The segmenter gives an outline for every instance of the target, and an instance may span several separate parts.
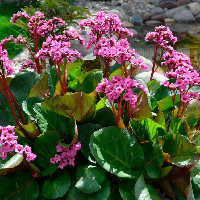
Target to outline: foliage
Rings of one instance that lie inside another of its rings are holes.
[[[24,12],[14,16],[11,21],[16,21],[20,17],[24,17],[29,20],[30,35],[43,37],[45,41],[37,52],[31,51],[35,64],[34,72],[22,71],[12,78],[8,76],[14,71],[10,64],[5,47],[6,39],[0,42],[0,58],[1,62],[0,83],[0,180],[1,186],[0,195],[2,199],[20,199],[29,200],[54,199],[109,200],[116,199],[133,200],[151,199],[160,200],[160,191],[164,191],[171,199],[198,199],[200,191],[200,181],[199,172],[200,168],[199,111],[196,107],[187,105],[191,99],[199,99],[200,79],[198,73],[193,70],[187,57],[174,51],[167,44],[166,40],[176,40],[167,27],[156,27],[156,31],[147,35],[147,39],[157,39],[155,47],[164,48],[168,54],[163,55],[165,63],[172,71],[165,75],[170,79],[162,83],[150,79],[147,85],[133,76],[135,68],[146,69],[142,60],[136,58],[135,52],[129,49],[125,35],[131,35],[130,31],[121,27],[119,18],[113,14],[106,15],[100,11],[96,17],[96,24],[89,20],[83,20],[79,27],[91,26],[92,31],[88,33],[92,38],[86,46],[88,48],[95,43],[94,54],[98,57],[92,61],[86,61],[79,59],[73,61],[74,56],[80,57],[78,52],[70,49],[69,39],[78,39],[83,46],[83,38],[72,30],[65,30],[62,35],[58,36],[52,27],[45,29],[39,22],[52,25],[50,21],[44,20],[42,12],[35,12],[34,16],[29,16]],[[14,38],[10,37],[9,41],[20,42],[29,48],[23,37]],[[117,69],[113,72],[108,68],[113,58],[116,62]],[[48,69],[42,61],[47,57],[53,62]],[[36,30],[33,22],[34,18],[38,20]],[[102,20],[104,20],[104,27],[99,31]],[[59,24],[64,22],[60,19],[56,19]],[[155,62],[151,74],[153,75],[155,68]],[[29,62],[28,67],[34,64]],[[116,37],[114,38],[109,31]]]

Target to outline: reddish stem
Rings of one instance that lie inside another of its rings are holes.
[[[35,54],[37,54],[38,50],[38,46],[37,41],[38,37],[37,32],[37,27],[36,25],[34,32],[34,38],[35,50]],[[35,58],[35,61],[38,74],[41,74],[41,71],[39,62],[39,58]]]
[[[153,75],[155,71],[156,60],[157,54],[158,46],[156,46],[155,42],[154,45],[154,61],[151,75],[150,80],[150,82],[153,78]]]

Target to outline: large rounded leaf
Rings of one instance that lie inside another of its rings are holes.
[[[55,199],[59,197],[63,197],[67,192],[68,191],[71,184],[70,180],[70,176],[67,170],[60,170],[56,172],[55,172],[51,178],[52,179],[50,179],[46,181],[45,182],[42,189],[43,196],[50,199]]]
[[[88,194],[89,193],[84,193],[79,190],[75,187],[72,187],[68,193],[66,197],[66,200],[107,200],[108,197],[110,193],[110,184],[108,180],[106,179],[102,185],[102,186],[101,190],[98,191],[94,193]]]
[[[97,131],[91,136],[90,149],[93,155],[101,166],[109,172],[117,175],[122,178],[135,178],[141,173],[132,169],[137,168],[142,166],[144,159],[144,153],[141,146],[133,135],[130,135],[128,131],[121,129],[117,127],[107,127],[109,128],[104,128]]]
[[[170,156],[172,163],[176,165],[181,167],[186,166],[193,164],[194,164],[197,159],[198,156],[197,145],[191,143],[187,137],[177,134],[167,134],[165,138],[165,142],[163,147],[163,151],[170,154]]]
[[[73,94],[66,94],[63,96],[58,96],[50,98],[45,99],[42,103],[42,108],[46,110],[51,110],[57,113],[66,117],[75,117],[77,121],[81,121],[86,118],[87,118],[87,116],[93,112],[94,112],[95,106],[94,99],[88,95],[84,93],[80,92],[77,92]]]
[[[1,187],[0,192],[0,199],[5,200],[3,199],[20,200],[37,200],[39,195],[39,186],[37,182],[35,182],[31,175],[31,173],[27,170],[20,170],[11,174],[0,177],[0,183]]]
[[[104,181],[106,177],[106,171],[100,167],[98,167],[94,165],[86,165],[84,166],[79,166],[77,170],[76,177],[77,175],[77,180],[78,180],[75,186],[81,191],[85,193],[93,193],[101,189],[101,185]]]
[[[60,139],[60,135],[56,133],[47,133],[42,135],[35,141],[34,146],[34,153],[37,155],[36,160],[40,166],[42,166],[44,168],[48,167],[50,164],[50,158],[54,157],[54,156],[56,152],[56,141],[57,143]]]

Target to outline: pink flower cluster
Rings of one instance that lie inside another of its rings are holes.
[[[68,48],[72,45],[68,42],[69,39],[64,35],[65,36],[59,35],[55,35],[54,37],[52,36],[47,37],[46,41],[43,43],[42,47],[38,52],[36,55],[37,58],[42,58],[43,60],[48,56],[54,61],[62,61],[64,58],[72,62],[74,56],[79,57],[81,56],[79,52],[76,50],[72,50]]]
[[[151,39],[153,39],[153,40],[158,46],[167,50],[171,50],[174,49],[170,46],[166,46],[169,42],[169,41],[173,43],[173,46],[177,41],[177,37],[174,37],[172,32],[170,31],[169,27],[166,27],[162,25],[158,27],[155,27],[155,32],[151,32],[146,34],[145,40],[148,41]]]
[[[7,75],[11,75],[15,70],[12,66],[11,68],[11,62],[8,58],[8,53],[6,49],[4,49],[0,44],[0,62],[2,62],[2,66],[1,65],[0,67],[4,67],[3,68],[5,71],[6,69]]]
[[[84,30],[85,27],[88,26],[92,29],[86,33],[89,35],[87,36],[91,37],[90,41],[87,43],[86,48],[86,49],[90,48],[92,44],[94,44],[97,40],[98,42],[104,33],[108,38],[117,33],[118,35],[118,39],[120,39],[124,37],[122,36],[128,35],[132,37],[133,37],[133,35],[131,31],[130,31],[126,28],[121,27],[122,23],[117,14],[109,13],[111,14],[106,14],[102,11],[96,13],[96,16],[94,20],[88,19],[84,19],[81,23],[80,21],[79,25],[81,28],[81,30]]]
[[[97,56],[102,56],[100,57],[108,59],[111,61],[112,59],[116,59],[117,63],[120,64],[124,61],[129,61],[133,55],[135,58],[137,55],[134,49],[132,50],[129,49],[129,44],[127,40],[128,39],[123,39],[116,41],[114,37],[111,37],[108,41],[106,38],[102,37],[101,40],[99,40],[94,48],[94,52],[93,54]]]
[[[22,72],[23,69],[27,69],[28,67],[35,70],[36,72],[36,63],[31,60],[32,59],[28,59],[26,60],[25,61],[25,62],[21,67],[19,71],[20,72]]]
[[[44,20],[45,16],[44,14],[38,11],[35,12],[35,15],[30,17],[26,12],[27,11],[22,12],[18,12],[17,14],[14,14],[10,21],[11,23],[15,24],[18,18],[24,18],[28,20],[28,24],[27,24],[30,29],[30,35],[33,36],[36,34],[40,35],[41,37],[45,37],[47,33],[51,32],[52,31],[56,28],[56,23],[60,24],[61,25],[65,25],[65,22],[60,18],[55,17],[52,19],[47,20],[49,21]]]
[[[114,78],[114,75],[111,80],[111,81],[105,78],[101,81],[96,88],[96,91],[100,93],[103,93],[110,102],[113,102],[119,98],[120,94],[123,94],[123,99],[131,104],[131,108],[133,108],[135,107],[135,103],[137,100],[137,95],[133,94],[133,88],[138,88],[142,90],[142,91],[146,93],[145,87],[141,85],[141,81],[140,83],[137,83],[137,81],[128,77],[123,79],[123,77],[119,77],[117,74]]]
[[[79,143],[74,144],[70,147],[66,147],[68,148],[63,147],[59,144],[56,145],[56,149],[59,154],[60,152],[59,156],[58,154],[55,154],[55,157],[51,158],[50,161],[53,164],[60,162],[59,163],[58,169],[59,168],[63,169],[65,166],[70,165],[75,166],[74,161],[75,161],[75,157],[77,153],[81,148],[81,142],[77,142]]]
[[[24,148],[22,145],[18,144],[16,138],[17,140],[18,136],[15,136],[14,130],[14,126],[10,126],[10,125],[6,127],[4,127],[0,126],[0,142],[2,145],[2,147],[0,149],[1,156],[3,160],[8,156],[6,155],[10,152],[13,152],[14,149],[16,154],[17,153],[18,153],[25,156],[27,162],[33,161],[36,157],[36,155],[32,153],[31,148],[32,147],[27,146],[26,144]]]
[[[181,101],[185,103],[188,103],[191,99],[200,98],[200,94],[194,93],[196,92],[189,91],[193,86],[197,86],[200,85],[200,78],[198,72],[191,67],[190,59],[188,56],[173,50],[174,51],[166,52],[163,56],[165,62],[162,63],[162,66],[167,66],[171,69],[170,72],[166,72],[165,76],[170,79],[176,78],[176,82],[170,84],[168,80],[164,81],[163,84],[171,90],[175,92],[179,91],[181,95]]]

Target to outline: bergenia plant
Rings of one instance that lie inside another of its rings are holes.
[[[165,75],[166,80],[161,83],[153,79],[156,70],[155,59],[149,81],[146,86],[144,81],[134,77],[134,70],[139,67],[141,69],[149,69],[138,56],[134,49],[130,49],[126,36],[133,34],[127,29],[121,27],[121,22],[116,14],[106,14],[101,11],[96,14],[95,20],[87,19],[80,23],[81,30],[88,26],[92,29],[88,33],[90,40],[84,48],[94,48],[93,54],[97,57],[94,61],[82,60],[78,50],[71,49],[70,40],[77,40],[84,46],[84,37],[80,35],[73,29],[65,29],[62,34],[56,34],[56,26],[64,26],[63,20],[57,18],[45,20],[42,12],[36,12],[34,16],[29,16],[24,12],[18,12],[11,20],[14,24],[18,18],[23,17],[28,20],[32,42],[25,40],[21,35],[16,38],[12,36],[1,41],[0,46],[0,178],[1,187],[0,194],[1,199],[21,199],[25,200],[56,199],[75,200],[102,199],[109,200],[113,199],[138,200],[145,198],[159,200],[163,194],[172,199],[198,199],[200,194],[200,179],[199,175],[200,163],[199,144],[200,113],[198,109],[191,105],[191,100],[199,101],[200,95],[200,80],[198,72],[193,69],[189,57],[174,50],[168,43],[175,44],[176,40],[169,28],[164,26],[156,27],[155,32],[147,33],[146,40],[153,39],[155,56],[156,58],[158,48],[162,48],[159,66],[167,66],[169,70]],[[20,43],[27,47],[32,57],[22,64],[21,71],[12,78],[10,76],[15,70],[11,65],[6,48],[8,42]],[[44,42],[40,47],[37,42],[39,38],[43,38]],[[45,66],[47,58],[51,61],[49,69]],[[34,68],[33,72],[24,71],[28,67]],[[103,68],[100,58],[105,63]],[[110,65],[115,61],[114,68]],[[80,58],[74,61],[75,56]]]

